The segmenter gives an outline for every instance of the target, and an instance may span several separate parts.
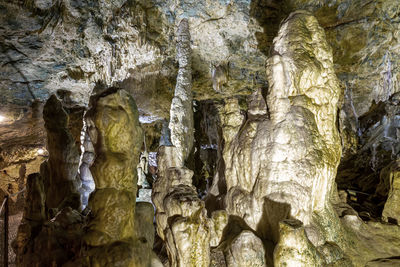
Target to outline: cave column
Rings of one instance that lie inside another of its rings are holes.
[[[210,225],[204,202],[198,198],[196,189],[192,184],[193,171],[185,167],[185,163],[193,149],[194,131],[191,85],[191,56],[189,26],[188,21],[185,19],[180,22],[177,33],[177,55],[179,63],[179,68],[175,93],[171,106],[169,127],[173,146],[160,146],[158,153],[158,178],[154,185],[152,198],[157,210],[156,216],[157,230],[160,237],[166,242],[170,265],[183,267],[196,266],[208,267],[210,263]]]

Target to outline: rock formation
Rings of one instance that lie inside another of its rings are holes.
[[[93,175],[96,187],[89,200],[89,207],[91,211],[91,216],[83,240],[89,249],[78,262],[83,266],[108,266],[112,265],[131,266],[148,266],[151,261],[151,248],[147,247],[146,243],[152,244],[147,235],[138,240],[135,228],[135,214],[137,183],[137,174],[136,169],[143,137],[143,132],[139,124],[137,108],[133,99],[126,91],[111,89],[98,96],[93,96],[92,109],[88,111],[86,117],[88,128],[88,132],[93,143],[96,156],[95,160],[90,169]]]
[[[23,217],[15,243],[15,249],[17,253],[17,262],[19,266],[52,265],[60,265],[68,261],[79,247],[83,228],[83,216],[77,211],[80,206],[80,197],[79,192],[80,182],[77,176],[78,172],[80,152],[79,147],[79,140],[83,116],[83,108],[64,104],[53,94],[45,104],[43,113],[48,139],[47,147],[50,157],[41,165],[40,174],[32,174],[27,177],[27,199]]]
[[[153,187],[153,201],[156,207],[157,212],[156,217],[158,235],[166,242],[169,259],[172,266],[208,266],[210,261],[209,249],[210,245],[210,229],[204,202],[199,199],[195,188],[192,184],[193,171],[186,168],[178,155],[178,148],[171,146],[165,146],[159,148],[158,155],[158,179]]]
[[[192,85],[192,75],[191,70],[192,66],[191,62],[192,52],[191,54],[189,26],[188,22],[185,18],[179,24],[177,32],[177,58],[179,63],[179,67],[174,97],[171,104],[169,129],[171,133],[171,142],[177,149],[178,157],[183,163],[188,159],[189,155],[192,151],[194,139],[194,135],[193,131],[194,127],[192,105],[192,93],[191,89]]]
[[[158,153],[158,178],[153,187],[153,201],[157,210],[156,220],[158,234],[167,244],[168,256],[172,266],[209,266],[210,260],[210,229],[204,202],[199,199],[196,189],[192,184],[193,172],[185,167],[185,163],[192,150],[194,138],[193,131],[193,118],[191,88],[191,56],[189,26],[187,20],[182,20],[178,27],[177,53],[179,62],[179,69],[174,98],[171,105],[170,128],[172,146],[160,146]]]
[[[48,143],[47,147],[49,152],[49,160],[42,166],[46,180],[46,204],[47,208],[57,208],[65,202],[71,201],[76,203],[68,203],[71,207],[77,209],[80,204],[80,198],[78,193],[79,183],[80,182],[77,178],[80,154],[80,132],[82,128],[83,112],[83,108],[75,109],[69,109],[65,108],[55,95],[52,95],[46,103],[44,107],[43,113],[48,139]]]
[[[382,176],[384,183],[388,183],[387,187],[388,187],[387,199],[384,206],[382,213],[382,217],[384,221],[388,222],[389,221],[396,224],[400,225],[400,209],[399,205],[400,197],[400,182],[398,166],[398,162],[396,162],[388,167],[390,168],[387,176]]]
[[[399,206],[400,96],[398,84],[399,48],[399,4],[397,0],[266,0],[196,1],[182,0],[54,1],[0,1],[0,121],[0,196],[15,193],[27,186],[24,215],[14,246],[20,266],[284,266],[395,266],[399,264],[400,246]],[[11,214],[21,214],[23,194],[11,198]],[[145,139],[145,152],[140,150]]]
[[[90,168],[94,161],[95,157],[95,153],[94,148],[89,135],[84,128],[81,138],[83,139],[83,143],[81,147],[83,150],[82,152],[81,163],[79,167],[79,175],[81,182],[81,187],[79,190],[81,195],[81,199],[82,209],[84,209],[88,204],[89,195],[95,188],[93,177],[91,173]]]
[[[267,73],[269,84],[266,101],[261,90],[256,91],[249,100],[248,119],[230,142],[226,142],[224,150],[226,193],[225,200],[228,213],[241,218],[260,238],[269,240],[274,243],[284,241],[279,229],[279,221],[287,219],[298,219],[307,227],[319,233],[312,241],[317,246],[333,239],[335,234],[325,230],[314,214],[320,213],[322,218],[332,211],[329,202],[340,157],[340,140],[336,125],[336,112],[340,89],[333,68],[331,51],[324,38],[324,33],[313,16],[306,12],[299,11],[290,15],[284,22],[274,43],[274,55],[268,60]]]

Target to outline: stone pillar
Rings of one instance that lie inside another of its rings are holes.
[[[208,267],[210,263],[210,225],[204,202],[198,198],[196,189],[192,184],[193,171],[184,166],[193,148],[194,134],[191,86],[191,56],[189,26],[188,21],[185,19],[180,22],[177,33],[177,54],[179,65],[175,94],[171,105],[169,126],[171,133],[171,139],[173,146],[160,146],[158,153],[158,178],[154,184],[152,197],[156,210],[157,233],[166,242],[168,255],[171,266],[176,267],[186,267],[195,266]]]
[[[189,28],[189,24],[187,19],[183,19],[178,26],[177,37],[177,58],[179,63],[179,67],[175,91],[174,97],[171,104],[169,128],[170,130],[172,144],[177,148],[176,152],[178,157],[184,162],[186,161],[193,148],[194,136],[194,124],[193,120],[192,97],[191,86],[192,88],[191,57],[190,37]]]
[[[135,228],[135,213],[137,182],[137,167],[143,136],[143,132],[139,123],[137,107],[132,97],[125,91],[114,88],[102,93],[97,99],[93,98],[91,110],[87,111],[88,132],[93,143],[96,156],[95,160],[90,169],[94,178],[96,189],[90,196],[89,203],[92,218],[88,224],[88,229],[83,239],[88,248],[87,257],[81,260],[80,264],[85,265],[90,262],[92,266],[147,266],[151,259],[152,251],[145,245],[147,242],[146,238],[137,238]]]
[[[83,116],[83,108],[72,109],[64,106],[56,96],[52,95],[45,104],[43,112],[43,116],[47,133],[47,149],[49,152],[49,157],[47,162],[45,162],[41,168],[41,174],[44,178],[46,197],[46,205],[47,209],[60,208],[67,206],[78,209],[80,205],[80,197],[78,191],[80,186],[80,182],[77,176],[79,164],[80,150],[79,133],[82,128]]]

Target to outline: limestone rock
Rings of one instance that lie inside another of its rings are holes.
[[[88,222],[88,232],[83,236],[84,242],[90,247],[86,257],[79,258],[79,264],[86,266],[96,265],[103,266],[117,265],[124,266],[143,266],[151,261],[151,251],[146,244],[152,240],[142,239],[137,239],[134,222],[137,182],[137,176],[136,167],[143,138],[143,133],[139,123],[137,107],[132,97],[125,91],[112,88],[93,98],[92,108],[87,114],[88,130],[97,157],[90,169],[93,175],[96,187],[89,200],[89,207],[92,211],[93,218]]]
[[[15,242],[14,249],[17,255],[17,261],[20,264],[27,264],[28,257],[25,257],[26,252],[30,250],[29,246],[32,239],[37,235],[40,230],[43,223],[46,219],[45,206],[45,196],[44,185],[42,177],[38,174],[32,174],[28,176],[27,183],[26,202],[30,204],[25,206],[25,208],[22,222],[18,229],[17,236]]]
[[[382,214],[383,220],[400,224],[400,205],[399,207],[400,199],[400,174],[397,168],[398,168],[398,161],[394,166],[394,170],[392,170],[387,178],[389,185],[389,190],[387,200],[386,200]]]
[[[153,223],[154,217],[154,208],[152,204],[147,202],[137,202],[135,210],[135,227],[137,239],[146,240],[145,244],[151,251],[153,247],[155,231]]]
[[[79,167],[79,175],[81,182],[81,187],[79,191],[81,195],[81,199],[82,209],[83,209],[88,205],[88,201],[90,193],[94,191],[95,187],[93,177],[90,171],[90,168],[94,161],[95,157],[95,153],[94,148],[89,135],[84,128],[82,137],[83,139],[83,143],[82,148],[83,148],[80,166]]]
[[[255,235],[250,231],[245,230],[235,237],[225,253],[226,260],[227,266],[238,266],[261,267],[267,267],[265,253],[262,241]]]
[[[210,246],[213,247],[217,247],[221,242],[223,238],[223,234],[226,226],[228,223],[228,214],[223,210],[217,210],[219,211],[214,211],[211,216],[210,225],[211,231],[210,238]]]
[[[65,107],[55,95],[52,95],[44,106],[43,115],[48,138],[48,143],[47,148],[49,152],[49,158],[43,167],[44,174],[46,181],[46,202],[47,208],[57,208],[65,202],[78,202],[76,203],[70,203],[74,209],[80,206],[78,193],[79,183],[76,177],[78,172],[80,154],[79,143],[80,132],[82,128],[83,110],[81,109],[76,110]],[[76,123],[80,118],[80,124]],[[71,199],[75,197],[77,201]]]
[[[245,117],[242,112],[237,98],[229,98],[224,100],[223,104],[217,106],[218,114],[220,118],[221,129],[221,133],[218,139],[218,154],[216,170],[217,169],[205,200],[206,201],[207,209],[212,211],[225,208],[224,197],[226,193],[225,168],[225,162],[229,162],[231,160],[230,145],[243,124]]]
[[[171,266],[209,266],[210,260],[210,228],[204,203],[198,198],[197,193],[192,183],[193,171],[183,167],[182,159],[177,152],[177,148],[172,146],[168,147],[163,146],[159,148],[158,157],[158,178],[153,186],[153,201],[156,207],[156,219],[158,235],[166,242],[169,258]]]
[[[171,132],[171,139],[172,143],[177,149],[178,156],[183,162],[186,161],[189,155],[192,151],[194,139],[194,127],[192,105],[192,93],[191,89],[192,85],[192,72],[190,39],[189,26],[188,20],[184,19],[179,23],[177,34],[177,58],[179,62],[179,68],[174,96],[171,104],[169,128]]]
[[[280,223],[280,239],[274,251],[274,264],[278,266],[324,266],[327,264],[322,256],[316,249],[308,239],[305,232],[301,222],[294,220],[286,220]]]
[[[400,245],[400,229],[398,225],[388,224],[383,224],[379,222],[364,222],[356,215],[346,215],[340,220],[346,229],[352,231],[346,236],[350,238],[348,241],[350,245],[346,249],[346,253],[351,260],[354,266],[364,266],[371,261],[375,261],[377,259],[396,257],[400,251],[399,247]]]
[[[362,217],[365,219],[372,218],[380,218],[390,189],[390,177],[396,165],[397,155],[400,150],[400,141],[398,133],[400,125],[398,116],[399,112],[400,94],[396,92],[387,102],[380,102],[372,105],[369,111],[359,118],[359,134],[358,139],[359,145],[359,149],[352,154],[345,156],[340,163],[336,180],[339,189],[344,190],[351,189],[353,195],[349,199],[349,204],[361,214],[370,214]]]
[[[315,229],[316,237],[311,239],[316,243],[311,243],[307,236],[303,234],[305,242],[317,252],[317,247],[327,242],[342,242],[342,237],[336,234],[341,231],[339,220],[330,203],[337,168],[341,154],[340,140],[336,124],[336,115],[340,92],[339,84],[334,72],[331,50],[325,39],[324,31],[318,24],[317,20],[309,12],[298,11],[293,13],[284,21],[278,34],[274,41],[273,56],[267,61],[267,75],[269,82],[268,92],[256,89],[248,99],[247,119],[244,124],[239,107],[232,107],[226,115],[221,116],[223,137],[225,141],[222,155],[224,162],[224,174],[215,179],[210,193],[219,192],[225,199],[226,210],[230,216],[237,216],[243,219],[245,224],[260,237],[275,244],[281,239],[279,222],[289,218],[296,218],[309,228]],[[271,248],[267,246],[269,251],[263,252],[267,259],[271,254]],[[335,224],[331,229],[324,226],[328,224]],[[320,256],[321,262],[325,262],[324,256]],[[236,104],[232,101],[225,106]]]
[[[315,18],[305,12],[299,11],[292,14],[285,20],[274,43],[275,55],[269,59],[267,69],[270,85],[267,101],[270,119],[266,115],[266,107],[260,91],[255,92],[250,104],[252,114],[232,142],[228,144],[229,154],[225,160],[226,166],[225,176],[227,185],[227,212],[242,217],[251,228],[257,231],[263,218],[268,217],[267,222],[261,223],[267,227],[262,230],[278,233],[277,222],[290,216],[299,219],[307,225],[311,223],[314,212],[323,211],[327,206],[336,170],[340,157],[340,142],[335,123],[336,117],[336,106],[339,95],[339,85],[333,69],[331,51],[324,38],[324,34]],[[297,34],[306,28],[309,32],[301,38]],[[279,216],[271,215],[279,211]],[[266,237],[267,232],[261,234]]]
[[[80,205],[80,197],[78,191],[80,182],[77,177],[80,153],[79,147],[80,143],[79,139],[82,126],[83,108],[64,104],[53,94],[46,103],[43,113],[48,139],[48,147],[49,159],[40,166],[40,174],[32,174],[28,176],[27,185],[27,200],[23,220],[15,244],[19,266],[52,265],[61,265],[68,261],[75,251],[80,248],[84,217],[76,210]]]
[[[42,177],[38,174],[32,174],[28,176],[27,183],[26,202],[31,204],[26,206],[24,212],[24,218],[30,221],[41,223],[46,219],[45,206],[45,200],[46,198],[44,190],[44,182]]]

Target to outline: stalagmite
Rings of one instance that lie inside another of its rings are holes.
[[[88,222],[88,229],[83,239],[89,250],[78,262],[83,266],[107,266],[111,265],[128,266],[145,266],[150,263],[152,255],[150,247],[142,245],[148,242],[146,235],[138,240],[135,229],[135,211],[137,184],[137,176],[136,167],[143,138],[143,132],[139,123],[136,105],[132,97],[125,91],[111,88],[100,95],[93,97],[92,109],[87,112],[88,131],[94,146],[96,157],[91,169],[96,186],[96,190],[92,194],[89,201],[92,219]]]
[[[83,216],[77,211],[80,206],[80,197],[79,193],[80,181],[77,176],[78,172],[80,151],[79,146],[79,135],[82,123],[84,108],[66,104],[61,101],[53,94],[45,104],[43,114],[48,140],[47,149],[50,157],[41,166],[39,173],[29,175],[27,182],[27,199],[22,223],[19,228],[15,246],[18,256],[17,262],[19,266],[34,266],[61,265],[68,261],[71,253],[80,246],[80,240],[82,233]]]
[[[44,106],[43,115],[48,138],[48,144],[47,148],[49,152],[49,158],[42,168],[44,172],[46,188],[46,204],[47,208],[60,208],[60,206],[70,206],[77,209],[80,205],[80,197],[78,193],[80,182],[77,176],[79,164],[80,151],[79,147],[80,143],[80,129],[82,129],[82,123],[84,108],[68,108],[53,94]]]
[[[82,205],[83,210],[88,204],[89,197],[90,193],[94,191],[95,187],[92,174],[91,173],[90,168],[94,161],[95,155],[94,148],[89,135],[85,129],[83,136],[83,154],[81,160],[81,164],[79,167],[80,172],[79,175],[81,180],[81,184],[82,184],[80,189]]]
[[[199,199],[195,188],[192,184],[193,171],[186,168],[185,163],[193,147],[193,116],[191,90],[191,61],[190,38],[188,21],[185,19],[180,22],[177,33],[178,37],[177,52],[179,67],[175,96],[171,104],[170,121],[171,141],[174,146],[160,146],[158,153],[158,178],[153,187],[153,201],[157,209],[156,220],[158,234],[166,243],[171,266],[176,267],[202,266],[207,267],[210,262],[210,236],[209,221],[205,207],[204,202]]]
[[[204,202],[199,199],[195,188],[192,184],[193,171],[186,168],[177,156],[177,148],[164,146],[159,148],[158,157],[158,178],[153,187],[153,202],[157,209],[156,217],[157,231],[160,237],[166,241],[171,266],[203,266],[205,267],[209,265],[210,258],[209,254],[210,238],[209,220],[204,206]]]
[[[193,148],[194,136],[193,130],[194,130],[192,102],[192,93],[191,89],[192,85],[192,66],[190,41],[189,24],[187,19],[183,19],[178,26],[177,35],[177,57],[179,64],[178,74],[177,79],[174,97],[171,104],[169,128],[170,130],[172,144],[177,148],[177,155],[183,162],[186,161]]]
[[[327,241],[333,242],[341,238],[336,234],[340,224],[329,202],[341,153],[340,141],[336,125],[336,112],[340,89],[333,68],[331,51],[325,40],[323,30],[312,15],[304,11],[298,11],[291,14],[284,22],[274,42],[273,56],[267,61],[267,72],[269,87],[265,99],[262,90],[255,91],[248,101],[247,121],[230,141],[226,143],[224,150],[226,193],[225,200],[227,212],[241,218],[258,236],[271,242],[285,244],[285,236],[281,236],[279,222],[285,219],[293,218],[302,222],[309,233],[313,246],[321,246]],[[335,221],[336,228],[324,229],[326,221]],[[281,264],[278,256],[275,260],[275,266]]]

